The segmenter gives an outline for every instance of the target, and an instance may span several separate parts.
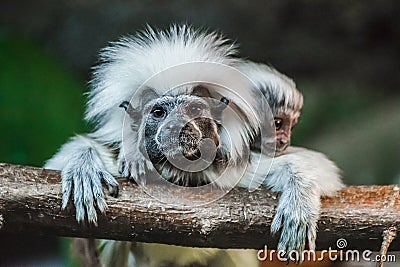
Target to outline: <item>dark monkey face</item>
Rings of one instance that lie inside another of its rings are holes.
[[[145,114],[147,114],[143,121],[145,123],[144,130],[145,147],[151,161],[156,162],[162,161],[167,157],[172,157],[181,155],[190,160],[194,160],[201,157],[200,146],[202,141],[206,139],[211,140],[216,148],[219,146],[220,141],[217,122],[213,117],[213,101],[208,101],[200,97],[192,95],[181,95],[177,96],[163,96],[147,104],[145,108]]]
[[[146,89],[139,98],[141,103],[138,108],[133,108],[128,101],[125,101],[119,106],[124,108],[131,119],[130,122],[131,127],[134,131],[139,133],[139,148],[142,153],[146,153],[149,159],[155,164],[163,163],[168,158],[183,157],[188,160],[196,160],[200,158],[202,152],[216,152],[220,144],[219,125],[222,112],[230,102],[224,97],[220,100],[212,99],[207,87],[197,86],[192,89],[192,94],[171,95],[158,96],[153,89]]]
[[[292,131],[294,126],[297,124],[298,120],[298,116],[295,116],[287,114],[280,114],[276,116],[275,115],[274,120],[276,136],[276,150],[278,153],[284,151],[289,145],[290,147],[291,137]]]

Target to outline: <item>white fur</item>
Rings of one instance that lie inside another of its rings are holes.
[[[47,161],[44,167],[48,169],[61,170],[66,166],[72,155],[80,154],[84,150],[88,148],[93,148],[101,159],[101,160],[108,172],[114,176],[119,176],[117,169],[116,160],[109,147],[107,147],[96,141],[89,136],[78,135],[73,137],[69,142],[65,143],[53,157]]]
[[[76,217],[77,221],[83,221],[87,215],[88,221],[97,224],[97,214],[95,208],[95,204],[100,211],[104,212],[107,208],[102,187],[102,181],[108,186],[110,192],[115,193],[118,187],[118,183],[115,179],[112,174],[116,174],[117,166],[111,150],[105,146],[86,136],[78,135],[69,142],[62,146],[60,150],[46,163],[45,168],[59,170],[61,170],[63,199],[62,204],[62,209],[66,208],[73,190],[74,200],[74,204],[76,208]]]
[[[170,89],[187,82],[206,81],[227,88],[227,91],[217,86],[210,85],[215,91],[228,98],[242,110],[246,118],[243,118],[224,112],[222,122],[230,136],[221,138],[221,146],[228,148],[231,160],[235,163],[243,158],[242,148],[249,145],[249,141],[260,129],[260,120],[255,108],[257,99],[253,97],[251,90],[242,90],[250,86],[250,81],[237,70],[231,66],[235,66],[239,60],[235,58],[236,52],[236,47],[218,34],[197,31],[188,26],[182,26],[172,26],[168,31],[156,31],[149,27],[146,31],[133,36],[124,38],[104,49],[101,53],[102,64],[95,68],[94,77],[91,83],[91,88],[86,115],[87,120],[96,121],[96,130],[92,135],[97,139],[108,144],[121,144],[123,123],[125,113],[117,106],[124,101],[138,101],[138,95],[134,95],[144,84],[149,85],[161,94]],[[181,90],[175,93],[187,92],[192,86],[182,86]],[[132,139],[136,135],[132,133]],[[230,143],[226,144],[229,138]]]
[[[242,61],[236,67],[247,76],[255,84],[256,88],[262,92],[272,109],[272,112],[276,115],[280,113],[285,113],[294,116],[299,116],[303,103],[303,95],[297,90],[296,85],[293,80],[271,67],[264,64],[251,62],[252,61]],[[283,103],[280,106],[274,106],[279,103]],[[289,114],[294,111],[297,114]]]
[[[271,226],[271,231],[275,233],[282,230],[278,246],[278,250],[302,252],[305,248],[305,244],[307,241],[311,250],[315,250],[315,243],[317,226],[320,210],[320,200],[321,196],[331,196],[344,187],[340,178],[339,170],[334,163],[327,158],[324,154],[303,148],[295,147],[289,147],[282,155],[272,158],[253,152],[251,157],[260,161],[250,165],[246,174],[238,184],[243,187],[253,187],[263,184],[275,191],[281,193],[276,213]],[[268,172],[265,171],[265,166],[272,166]]]
[[[258,159],[253,161],[253,164],[249,166],[247,173],[240,181],[239,186],[252,188],[257,187],[262,183],[277,192],[281,192],[285,190],[288,180],[291,176],[286,174],[284,170],[289,170],[300,177],[304,177],[301,181],[305,186],[315,188],[320,196],[331,196],[344,187],[340,174],[340,169],[322,153],[299,147],[291,146],[285,150],[284,154],[273,158],[267,157],[252,151],[252,159]],[[263,182],[255,182],[254,179],[261,179]],[[269,169],[266,171],[265,167]]]
[[[167,31],[156,31],[149,27],[145,31],[134,36],[127,37],[113,43],[108,47],[102,50],[101,55],[102,64],[95,68],[94,77],[91,83],[92,89],[89,93],[89,100],[86,115],[87,120],[98,120],[98,126],[94,135],[105,142],[110,143],[121,141],[121,129],[124,113],[117,109],[122,101],[130,100],[140,86],[152,76],[174,66],[186,63],[201,62],[210,62],[231,65],[237,60],[232,57],[236,54],[235,46],[216,33],[207,34],[193,29],[186,25],[180,26],[174,25]]]

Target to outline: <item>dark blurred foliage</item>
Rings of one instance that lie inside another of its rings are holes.
[[[400,2],[396,0],[368,1],[318,1],[314,0],[232,1],[161,1],[51,0],[21,1],[1,0],[0,8],[0,161],[40,166],[73,134],[88,131],[82,119],[85,99],[83,93],[87,91],[87,82],[90,78],[90,68],[96,62],[99,49],[121,36],[134,33],[148,24],[165,29],[171,23],[187,22],[196,26],[220,31],[240,44],[242,56],[261,62],[270,63],[282,72],[293,78],[305,96],[305,105],[302,118],[295,132],[294,143],[322,151],[330,156],[342,168],[345,181],[351,184],[392,183],[400,180]],[[0,265],[4,255],[15,255],[7,252],[20,249],[11,245],[0,254]],[[13,244],[9,240],[23,237],[0,236],[0,244]]]
[[[0,159],[8,162],[41,166],[46,158],[50,156],[61,143],[65,141],[65,137],[76,131],[82,130],[83,123],[82,118],[84,103],[82,93],[84,82],[79,82],[69,73],[46,54],[41,47],[24,38],[16,37],[6,34],[0,34],[0,108],[2,148],[0,152]]]

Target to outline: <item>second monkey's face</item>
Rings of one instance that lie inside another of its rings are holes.
[[[291,136],[293,128],[297,123],[298,121],[298,116],[291,116],[287,114],[280,114],[276,116],[275,115],[274,120],[276,135],[276,150],[278,153],[283,152],[289,145],[290,147],[291,140]]]
[[[200,146],[203,140],[207,139],[211,140],[215,149],[219,146],[220,140],[217,123],[212,117],[212,109],[210,102],[200,97],[192,95],[180,95],[178,96],[164,96],[156,99],[148,103],[144,109],[144,114],[148,114],[143,118],[144,128],[144,139],[146,151],[150,159],[154,163],[162,163],[168,157],[173,157],[182,155],[189,160],[195,160],[201,158]]]

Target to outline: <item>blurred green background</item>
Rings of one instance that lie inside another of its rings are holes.
[[[292,143],[324,152],[340,166],[346,184],[383,184],[400,182],[400,3],[396,0],[368,1],[322,1],[310,0],[238,1],[125,1],[51,1],[47,0],[29,1],[2,0],[0,7],[0,162],[42,166],[70,136],[87,131],[88,127],[82,119],[91,66],[96,63],[98,50],[120,36],[142,29],[148,24],[163,28],[174,22],[187,22],[196,26],[219,30],[240,44],[242,56],[256,61],[268,63],[294,79],[305,97],[305,105],[301,121],[296,129]],[[36,255],[42,267],[44,261],[43,250],[50,251],[48,264],[65,265],[58,241],[52,238],[12,236],[2,236],[0,259],[11,262],[20,257],[21,247],[31,246],[25,253],[26,258]]]

